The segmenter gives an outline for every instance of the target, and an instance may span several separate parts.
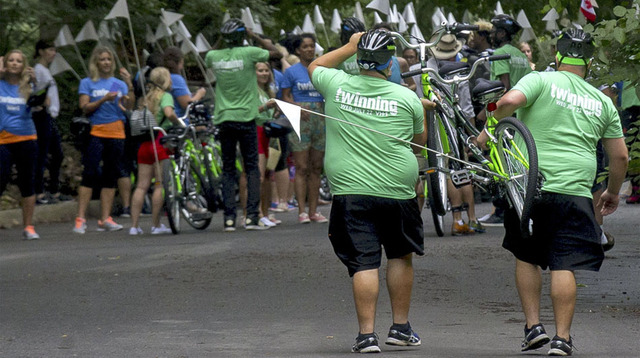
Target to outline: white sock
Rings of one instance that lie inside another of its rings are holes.
[[[607,244],[608,241],[606,236],[604,232],[604,230],[602,230],[601,238],[601,243],[602,245]],[[601,228],[602,229],[602,226],[600,226]]]

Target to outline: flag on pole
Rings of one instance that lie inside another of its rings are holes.
[[[173,33],[169,28],[167,25],[162,22],[159,22],[157,28],[155,32],[155,39],[157,40],[173,35]]]
[[[462,20],[464,24],[465,23],[470,24],[473,22],[473,17],[474,17],[468,9],[465,9]]]
[[[211,46],[202,33],[199,33],[196,37],[196,41],[195,45],[197,49],[198,52],[203,53],[201,52],[206,52],[212,49],[212,47]]]
[[[410,32],[411,36],[410,41],[412,44],[416,44],[420,41],[421,42],[425,42],[424,37],[420,30],[418,26],[418,24],[414,24],[411,29]]]
[[[49,68],[52,76],[54,76],[66,71],[72,71],[75,76],[79,79],[80,79],[80,77],[73,69],[63,57],[60,53],[57,53]]]
[[[323,52],[324,52],[324,48],[317,42],[316,41],[315,50],[315,54],[318,56],[322,56]]]
[[[306,13],[304,19],[302,27],[302,31],[305,33],[310,33],[315,34],[315,29],[314,27],[309,13]]]
[[[447,20],[449,24],[453,24],[457,23],[457,22],[454,16],[450,11],[447,17]]]
[[[241,19],[244,23],[247,28],[251,29],[255,29],[255,25],[251,11],[248,6],[247,8],[241,9]]]
[[[223,24],[229,20],[231,19],[230,15],[228,11],[226,11],[223,16],[222,21]]]
[[[525,10],[520,10],[517,16],[517,22],[522,26],[522,32],[520,36],[520,42],[527,42],[536,38],[536,36],[528,19],[524,11]]]
[[[341,23],[342,21],[339,13],[337,9],[334,9],[333,12],[331,23],[330,30],[335,33],[340,33],[341,28],[340,30]]]
[[[372,0],[367,6],[366,4],[366,8],[372,9],[380,12],[386,15],[389,15],[390,9],[389,0]]]
[[[397,10],[397,5],[394,4],[392,8],[390,8],[388,18],[388,22],[392,24],[397,24],[399,23],[399,19],[398,18],[400,15]]]
[[[319,7],[320,6],[316,5],[314,7],[314,23],[317,25],[324,25],[325,23]]]
[[[177,23],[177,26],[176,33],[180,34],[184,39],[189,39],[192,37],[190,33],[187,28],[181,20],[180,19]]]
[[[109,13],[104,19],[107,20],[114,19],[120,17],[129,19],[129,15],[128,8],[126,0],[118,0]]]
[[[260,35],[264,35],[264,32],[259,19],[258,15],[257,14],[254,18],[254,23],[255,27],[253,30],[253,32]]]
[[[398,32],[402,34],[403,33],[404,33],[408,30],[408,26],[402,14],[398,14]]]
[[[80,42],[88,40],[93,40],[98,42],[99,38],[93,23],[91,20],[88,20],[77,35],[75,39],[75,42]]]
[[[365,22],[363,13],[362,8],[360,2],[356,2],[355,7],[354,13],[354,17],[355,17],[364,23]]]
[[[106,21],[101,21],[98,28],[98,36],[100,39],[109,40],[113,40],[114,36],[112,34]]]
[[[153,32],[148,24],[146,24],[146,26],[145,41],[150,44],[153,43],[154,43],[157,41],[155,37]]]
[[[596,18],[596,14],[594,6],[591,0],[582,0],[580,8],[581,13],[584,15],[587,20],[591,22],[595,22]]]
[[[179,21],[185,16],[182,14],[177,13],[169,11],[165,11],[164,9],[161,9],[161,21],[168,26],[170,26]]]
[[[405,8],[402,14],[407,25],[412,25],[416,23],[416,19],[414,7],[412,2],[409,2],[405,7]]]
[[[494,14],[497,15],[504,14],[501,4],[499,0],[496,5],[496,9],[494,10]]]
[[[191,52],[197,55],[198,55],[198,50],[196,47],[189,39],[185,38],[182,42],[180,49],[183,54],[186,54]]]
[[[559,15],[555,9],[556,8],[551,8],[551,9],[541,20],[546,22],[546,30],[551,32],[558,29],[558,24],[557,26],[556,20],[559,19]]]
[[[75,42],[68,25],[64,25],[59,31],[58,35],[54,41],[54,45],[57,47],[61,47],[73,45],[75,44]]]
[[[299,27],[301,26],[297,26],[292,30],[292,34],[297,35],[302,34],[303,32],[303,30]]]
[[[374,24],[378,24],[383,22],[381,18],[376,11],[375,13],[374,11]]]
[[[444,14],[440,8],[437,6],[432,17],[433,30],[439,29],[442,25],[443,22],[447,22],[447,20]]]
[[[288,119],[300,140],[300,127],[301,107],[290,103],[275,99],[275,101],[278,106],[287,119]]]

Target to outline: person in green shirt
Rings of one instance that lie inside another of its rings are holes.
[[[493,61],[491,64],[491,80],[499,80],[504,84],[507,91],[511,89],[521,78],[531,72],[528,58],[517,48],[511,44],[514,35],[520,31],[521,27],[511,16],[503,14],[494,16],[491,21],[493,28],[491,34],[491,39],[495,49],[493,55],[509,54],[512,57],[507,61]]]
[[[377,336],[374,331],[376,307],[379,290],[378,278],[383,245],[387,259],[387,284],[391,301],[393,320],[385,344],[405,346],[421,345],[420,337],[411,329],[408,318],[413,280],[412,253],[423,254],[423,227],[414,187],[418,179],[418,164],[409,142],[422,145],[426,143],[425,110],[421,102],[409,88],[389,83],[391,60],[395,47],[392,37],[385,30],[372,30],[364,34],[353,34],[347,44],[314,60],[307,69],[315,87],[325,98],[325,114],[402,139],[395,139],[335,120],[327,120],[325,170],[334,196],[329,221],[329,237],[337,256],[347,268],[352,280],[354,298],[359,325],[359,333],[351,351],[360,353],[380,352]],[[350,75],[336,68],[342,62],[357,53],[360,75]]]
[[[551,297],[557,333],[551,341],[549,355],[572,355],[573,347],[570,331],[576,303],[576,287],[575,270],[587,270],[598,271],[604,259],[600,228],[595,219],[591,190],[596,170],[596,145],[600,138],[608,156],[610,169],[607,187],[596,206],[604,216],[615,212],[619,202],[619,192],[626,173],[628,156],[617,111],[611,99],[585,81],[594,50],[592,35],[577,29],[568,29],[558,38],[556,60],[558,72],[534,72],[521,79],[516,86],[499,100],[494,115],[499,120],[518,110],[518,117],[530,130],[536,143],[539,169],[546,179],[542,189],[542,194],[535,202],[532,210],[533,238],[524,240],[520,231],[519,219],[513,208],[505,213],[505,237],[502,245],[516,257],[516,284],[526,320],[522,350],[538,349],[550,341],[540,321],[540,301],[542,282],[541,269],[551,270]],[[482,147],[488,138],[484,130],[477,140]]]
[[[257,230],[269,228],[259,223],[260,177],[258,161],[256,118],[258,117],[258,108],[261,104],[259,98],[255,68],[256,62],[264,62],[272,58],[279,58],[283,56],[268,39],[263,39],[245,27],[244,23],[238,19],[230,19],[221,26],[221,35],[228,48],[209,51],[205,58],[206,66],[212,69],[217,79],[215,91],[216,101],[214,123],[219,129],[223,164],[222,187],[224,206],[224,231],[235,231],[236,209],[235,197],[238,178],[236,167],[236,148],[239,143],[247,180],[247,215],[244,223],[246,230]],[[252,46],[243,46],[243,42],[247,36],[258,42],[263,48]]]
[[[354,17],[346,17],[342,22],[340,28],[340,39],[342,45],[346,45],[349,41],[351,37],[354,33],[364,32],[366,28],[363,22],[358,19]],[[359,75],[359,69],[357,61],[357,55],[353,53],[353,55],[338,65],[337,69],[338,68],[349,74],[354,75]]]

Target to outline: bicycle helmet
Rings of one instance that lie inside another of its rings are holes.
[[[360,68],[364,70],[375,70],[384,75],[382,71],[390,65],[391,58],[395,53],[396,48],[392,37],[388,31],[384,30],[371,30],[362,35],[358,44],[357,55],[357,61]]]
[[[586,66],[592,57],[595,50],[595,45],[591,34],[580,29],[571,28],[562,32],[559,37],[556,44],[557,52],[556,57],[559,64],[566,64],[571,65]]]
[[[500,14],[495,16],[491,19],[491,23],[495,29],[504,29],[509,36],[511,36],[515,34],[521,29],[521,25],[512,17],[508,15],[504,14]]]
[[[351,37],[354,33],[363,32],[365,31],[365,26],[363,22],[358,19],[354,17],[347,17],[342,21],[341,26],[341,31],[340,38],[343,45],[349,42]]]
[[[222,37],[227,44],[232,45],[240,45],[245,38],[246,28],[244,22],[236,18],[233,18],[226,21],[222,26],[220,30]]]

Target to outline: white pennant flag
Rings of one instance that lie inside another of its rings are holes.
[[[282,112],[289,121],[300,140],[300,126],[301,108],[298,106],[281,100],[275,99],[276,103]]]
[[[555,8],[551,8],[551,9],[541,20],[546,22],[546,30],[551,32],[558,29],[558,26],[556,22],[559,18],[560,17]]]
[[[251,11],[248,6],[247,8],[241,9],[241,19],[244,23],[246,27],[252,30],[255,29],[255,24]]]
[[[439,7],[436,7],[436,8],[433,15],[432,14],[432,19],[433,29],[436,30],[443,26],[442,25],[443,22],[447,22],[447,20],[444,14]]]
[[[315,29],[314,27],[310,16],[309,13],[307,13],[304,18],[303,24],[302,27],[302,31],[305,33],[310,33],[315,34]]]
[[[496,9],[494,10],[494,14],[497,15],[504,14],[501,4],[499,0],[496,5]]]
[[[399,18],[398,20],[399,15],[397,10],[397,6],[394,4],[392,8],[390,9],[388,17],[388,22],[392,24],[398,24],[399,22]]]
[[[159,22],[157,28],[155,32],[155,39],[157,40],[173,35],[173,33],[169,28],[169,27],[162,22]]]
[[[50,71],[52,76],[54,76],[66,71],[72,71],[77,78],[81,78],[79,76],[62,56],[60,53],[57,53],[49,68]]]
[[[191,53],[198,54],[198,51],[196,47],[190,40],[185,38],[182,42],[180,49],[183,54]]]
[[[366,4],[366,8],[373,9],[378,11],[386,15],[389,15],[390,9],[389,0],[372,0],[367,6]]]
[[[98,31],[98,35],[100,39],[111,40],[115,39],[114,38],[110,30],[107,22],[105,21],[101,21],[99,25]]]
[[[228,11],[226,12],[225,12],[223,16],[222,21],[223,24],[229,20],[230,20],[231,16],[230,18],[230,15]]]
[[[187,28],[181,20],[177,22],[178,23],[176,32],[180,34],[183,38],[188,39],[189,39],[192,37],[190,33]]]
[[[325,23],[321,13],[320,9],[318,5],[315,5],[314,8],[314,23],[317,25],[324,25]]]
[[[89,40],[99,41],[99,38],[93,23],[90,19],[85,24],[81,30],[77,35],[75,39],[76,42],[80,42],[84,41]]]
[[[341,23],[342,21],[339,13],[337,9],[334,9],[333,12],[331,23],[330,30],[335,33],[340,33],[341,27],[340,29]]]
[[[292,34],[297,35],[302,34],[303,32],[303,30],[299,27],[301,26],[297,26],[292,30]]]
[[[126,18],[129,19],[129,15],[128,8],[126,0],[118,0],[107,16],[103,19],[107,20],[114,19],[118,17]]]
[[[414,24],[412,27],[410,32],[411,36],[410,41],[412,44],[416,44],[420,42],[425,42],[423,34],[422,34],[420,28],[419,30],[418,24]]]
[[[378,24],[383,22],[381,18],[380,17],[377,12],[374,12],[374,24]]]
[[[212,49],[212,47],[211,46],[202,33],[199,33],[196,37],[196,41],[195,45],[197,49],[198,52],[203,53],[201,52],[206,52]]]
[[[145,41],[149,44],[157,42],[157,41],[153,32],[148,24],[146,24],[146,30],[145,37]]]
[[[260,35],[264,35],[264,32],[259,19],[258,15],[257,14],[254,18],[254,23],[255,27],[253,30],[253,32]]]
[[[169,11],[165,11],[164,9],[161,9],[161,20],[166,26],[170,26],[179,21],[185,16],[182,14],[177,13]]]
[[[324,48],[317,42],[316,41],[315,50],[315,54],[318,56],[322,56],[324,51]]]
[[[354,13],[354,17],[358,19],[362,22],[364,23],[364,17],[360,2],[356,2],[355,7]]]
[[[450,11],[447,17],[447,20],[449,24],[453,24],[457,23],[456,19],[455,18],[451,12]]]
[[[519,11],[516,21],[522,26],[522,32],[520,36],[520,42],[527,42],[536,38],[536,36],[526,15],[523,9]]]
[[[468,9],[466,9],[463,14],[463,18],[462,19],[463,23],[465,23],[469,24],[473,23],[473,17],[474,17]]]
[[[398,14],[398,32],[402,34],[403,33],[404,33],[408,30],[408,26],[402,14]]]
[[[61,47],[73,45],[75,44],[75,42],[68,25],[64,25],[59,31],[58,35],[54,41],[54,45],[57,47]]]
[[[403,16],[405,20],[407,25],[412,25],[416,23],[417,22],[415,14],[415,10],[413,4],[413,2],[409,2],[405,7],[402,16]]]

